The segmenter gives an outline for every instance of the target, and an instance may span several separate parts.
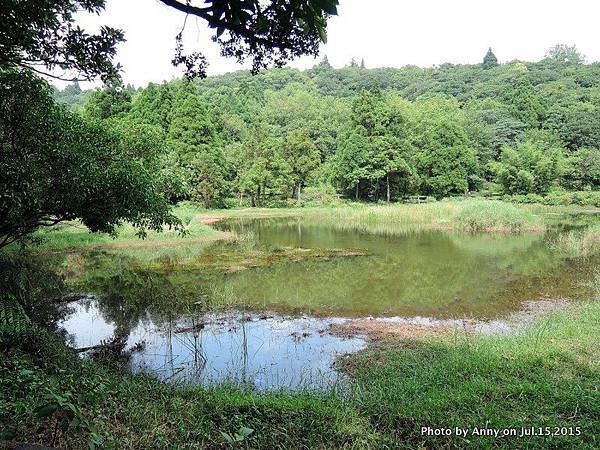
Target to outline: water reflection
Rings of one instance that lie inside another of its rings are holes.
[[[523,301],[564,298],[590,298],[588,283],[598,260],[568,260],[550,248],[548,234],[497,235],[433,232],[407,233],[401,236],[372,235],[306,223],[300,219],[236,220],[218,226],[246,237],[237,242],[207,246],[179,246],[158,251],[129,249],[110,252],[71,253],[66,256],[72,289],[97,294],[75,304],[62,325],[73,337],[75,347],[90,347],[107,340],[122,339],[127,350],[142,342],[141,351],[131,353],[128,363],[133,372],[148,372],[170,382],[213,384],[227,382],[249,384],[262,389],[288,387],[320,388],[337,384],[342,378],[331,366],[337,356],[358,350],[365,345],[363,338],[344,338],[328,333],[329,326],[344,320],[335,317],[398,316],[402,318],[497,318],[520,309]],[[227,264],[239,265],[246,256],[280,254],[272,250],[284,248],[319,249],[363,249],[367,256],[276,259],[259,267],[248,265],[240,272],[227,271]],[[222,304],[245,305],[254,313],[238,312],[205,314],[216,296],[221,296]],[[278,315],[294,313],[296,317],[261,315],[260,311],[277,311]],[[218,261],[220,270],[210,270],[210,261]]]
[[[147,316],[141,317],[138,323],[129,330],[126,347],[130,348],[143,341],[142,350],[131,354],[130,369],[134,372],[148,372],[165,381],[189,383],[217,384],[227,382],[238,384],[250,384],[260,389],[275,388],[305,388],[320,389],[342,383],[342,376],[333,369],[332,365],[338,356],[360,350],[366,344],[363,339],[334,336],[328,331],[329,325],[343,321],[333,318],[296,318],[231,312],[226,314],[193,315],[156,321]],[[97,300],[90,299],[74,304],[72,313],[61,324],[72,337],[75,347],[89,347],[110,339],[117,333],[122,332],[123,325],[114,320],[118,315],[113,314],[111,319],[105,313],[107,307]]]
[[[371,235],[349,230],[336,230],[327,226],[306,224],[300,219],[233,220],[218,226],[245,236],[241,242],[215,245],[199,249],[192,245],[163,250],[160,254],[146,249],[85,254],[86,267],[74,282],[73,288],[79,291],[96,293],[113,305],[107,315],[118,313],[125,317],[118,322],[135,324],[148,308],[167,310],[175,315],[190,312],[190,305],[201,309],[213,300],[222,305],[243,305],[256,311],[274,310],[282,313],[345,317],[390,316],[452,318],[468,317],[494,319],[519,309],[521,302],[545,298],[589,298],[590,290],[586,285],[597,261],[567,261],[549,246],[550,234],[530,233],[518,235],[502,235],[432,232],[408,233],[402,236]],[[361,249],[369,256],[289,259],[282,258],[259,267],[248,265],[242,270],[234,271],[248,254],[279,254],[272,249],[299,248],[317,249]],[[218,270],[210,270],[210,261],[218,261]]]
[[[542,297],[564,297],[575,298],[586,295],[587,291],[581,282],[594,265],[587,262],[575,265],[568,263],[548,246],[550,235],[542,233],[527,233],[519,235],[504,235],[453,233],[429,231],[407,233],[401,236],[372,235],[350,230],[338,230],[331,227],[306,223],[299,219],[231,220],[218,226],[223,229],[240,233],[251,232],[260,245],[312,248],[358,248],[367,250],[371,256],[363,258],[317,261],[245,271],[228,277],[222,281],[234,292],[239,293],[251,306],[298,310],[309,313],[348,316],[424,316],[442,318],[470,317],[483,318],[496,318],[518,309],[521,302]]]

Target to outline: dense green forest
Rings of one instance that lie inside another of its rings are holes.
[[[243,204],[274,205],[297,202],[306,187],[307,198],[337,192],[349,198],[371,201],[395,201],[416,195],[440,198],[477,191],[492,194],[528,194],[531,201],[560,190],[593,191],[600,187],[600,63],[587,64],[575,48],[561,45],[549,50],[546,58],[533,64],[517,61],[499,65],[491,49],[481,64],[369,69],[354,60],[346,67],[334,70],[325,58],[306,72],[288,68],[267,70],[255,76],[242,71],[190,82],[184,79],[137,89],[117,83],[92,91],[82,91],[76,83],[54,93],[56,98],[89,119],[105,121],[112,127],[145,136],[146,150],[158,155],[157,167],[164,182],[164,191],[172,200],[193,199],[213,208]]]

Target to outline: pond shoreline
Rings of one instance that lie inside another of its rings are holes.
[[[308,345],[311,352],[323,352],[325,347],[318,351],[319,345],[326,345],[330,352],[336,342],[353,342],[344,350],[334,352],[328,363],[319,370],[320,381],[316,382],[314,376],[307,373],[308,384],[301,387],[320,390],[329,388],[324,376],[326,372],[331,371],[327,376],[334,384],[345,371],[342,362],[349,360],[355,352],[371,352],[382,342],[392,345],[402,345],[407,342],[430,341],[450,342],[457,337],[504,336],[517,334],[542,317],[569,308],[573,304],[565,299],[542,299],[522,303],[522,308],[502,319],[478,320],[470,318],[440,319],[429,317],[370,317],[356,318],[282,314],[274,311],[250,311],[234,309],[179,316],[175,321],[150,326],[146,323],[143,333],[133,331],[130,337],[115,344],[116,334],[112,337],[105,331],[94,338],[84,337],[98,325],[99,317],[84,320],[78,327],[85,330],[83,335],[71,326],[76,315],[61,323],[79,345],[70,349],[75,353],[81,353],[111,351],[114,347],[129,358],[133,355],[141,362],[144,358],[148,338],[153,339],[147,332],[156,333],[196,341],[206,335],[219,335],[229,340],[234,336],[248,340],[249,346],[255,338],[251,330],[258,330],[263,341],[271,333],[276,332],[278,342],[289,341],[281,355],[273,354],[273,359],[281,363],[292,347],[296,353],[302,345]],[[84,311],[86,315],[100,304],[97,297],[87,294],[69,294],[63,298],[70,309]],[[154,373],[152,369],[144,363],[141,370],[166,382],[180,382],[187,372],[182,373],[186,363],[168,376],[161,372]],[[269,372],[268,366],[258,366],[248,371]],[[212,385],[216,380],[208,379],[191,383]],[[201,358],[206,360],[212,357],[201,353]],[[286,386],[273,385],[269,388],[279,389]],[[226,379],[238,376],[229,372]],[[325,338],[328,344],[320,343]],[[243,374],[244,384],[248,382]],[[282,375],[273,375],[276,379]],[[288,389],[295,387],[288,385]]]
[[[301,218],[265,219],[261,226],[250,226],[250,220],[212,223],[218,231],[198,221],[199,211],[188,208],[181,214],[194,233],[185,238],[150,236],[151,247],[127,246],[135,240],[130,232],[114,241],[65,227],[51,234],[45,249],[82,247],[82,256],[62,258],[58,251],[45,261],[38,252],[33,258],[58,270],[70,282],[62,292],[97,292],[102,298],[101,308],[82,309],[78,327],[95,333],[93,341],[73,340],[67,349],[62,335],[28,320],[9,334],[10,342],[0,364],[0,404],[5,401],[21,442],[53,442],[60,418],[74,409],[87,428],[59,435],[64,448],[82,448],[91,432],[108,448],[182,447],[193,441],[208,449],[226,446],[221,432],[234,433],[242,427],[254,429],[249,446],[328,448],[462,447],[464,440],[424,438],[420,427],[445,422],[470,427],[481,425],[482,418],[500,428],[518,425],[581,427],[582,436],[481,442],[490,446],[595,448],[600,431],[597,420],[600,410],[597,394],[600,370],[597,340],[600,333],[600,277],[593,277],[598,235],[588,216],[574,227],[541,234],[441,233],[413,229],[409,233],[365,217],[352,224],[353,211],[327,219],[326,227],[302,226]],[[280,252],[280,262],[231,273],[195,269],[207,252],[229,265],[249,254],[268,263],[272,249],[325,247],[341,249],[369,247],[369,255],[352,258],[303,258],[308,252]],[[168,247],[168,241],[191,242],[189,237],[210,237],[229,231],[238,236],[237,241]],[[124,343],[124,358],[92,348],[81,358],[71,348],[85,348],[114,336],[115,351]],[[53,416],[41,420],[35,413],[57,398],[68,403]],[[217,311],[246,305],[253,320],[242,321]],[[85,252],[87,245],[120,243],[114,251]],[[123,363],[132,363],[135,370],[123,370]],[[557,233],[564,233],[564,240],[553,240]],[[376,207],[376,215],[389,210]],[[228,230],[236,224],[245,230]]]

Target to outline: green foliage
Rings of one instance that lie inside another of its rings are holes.
[[[291,185],[291,169],[283,155],[281,141],[266,137],[259,131],[246,146],[235,145],[229,148],[230,158],[236,167],[237,176],[234,182],[237,190],[241,196],[246,195],[250,196],[253,206],[263,206],[270,196],[285,198],[290,190]]]
[[[553,191],[544,196],[533,194],[504,196],[504,200],[516,203],[536,203],[546,205],[558,206],[559,205],[575,205],[600,207],[600,191],[577,191],[573,192],[559,191]]]
[[[264,3],[257,0],[206,0],[206,7],[199,7],[190,2],[183,2],[171,0],[161,0],[164,4],[188,15],[193,15],[206,21],[209,27],[216,30],[214,40],[221,46],[221,55],[235,58],[240,62],[251,56],[253,74],[273,62],[277,66],[281,66],[288,60],[304,55],[317,56],[320,42],[326,42],[326,27],[328,16],[337,14],[338,0],[301,0],[293,2],[283,2],[275,1]],[[185,66],[189,78],[197,76],[206,77],[207,59],[200,53],[184,54],[181,31],[177,38],[176,53],[172,63]]]
[[[533,128],[537,127],[545,117],[546,110],[541,100],[527,74],[527,70],[523,65],[523,68],[517,67],[511,81],[509,89],[506,92],[503,100],[510,106],[511,111],[515,118]]]
[[[556,148],[546,148],[538,142],[529,140],[519,143],[514,149],[507,146],[503,148],[500,160],[496,167],[497,181],[502,186],[505,193],[512,194],[526,194],[531,192],[541,194],[548,192],[553,184],[557,182],[560,174],[562,159],[561,150]]]
[[[90,13],[100,13],[105,8],[105,0],[49,0],[42,2],[20,1],[10,1],[3,4],[0,10],[0,20],[4,26],[0,38],[0,67],[4,69],[8,68],[25,67],[44,74],[44,68],[50,71],[57,68],[68,71],[71,76],[93,79],[99,76],[105,81],[118,77],[119,66],[112,63],[112,59],[116,52],[116,45],[124,40],[123,31],[106,26],[102,27],[99,33],[90,35],[75,23],[77,12],[84,11]]]
[[[201,202],[205,207],[214,208],[222,207],[225,198],[229,192],[228,173],[224,156],[219,149],[213,148],[208,148],[195,155],[188,164],[191,175],[189,181],[191,195],[191,199]]]
[[[421,102],[417,102],[413,119],[414,139],[414,145],[417,149],[415,156],[415,167],[419,177],[420,193],[434,196],[439,198],[454,194],[461,194],[474,188],[478,171],[478,163],[470,141],[464,127],[464,120],[456,101],[435,98]]]
[[[225,432],[221,432],[222,435],[226,443],[231,444],[242,442],[255,431],[252,428],[242,427],[233,435]]]
[[[332,167],[334,180],[345,190],[353,190],[355,199],[364,198],[376,200],[383,196],[390,202],[393,188],[395,195],[405,195],[411,187],[413,168],[411,164],[411,145],[407,130],[406,104],[400,100],[395,98],[386,100],[380,92],[363,91],[354,101],[352,107],[352,118],[348,129],[341,139],[341,147]]]
[[[91,95],[84,107],[84,111],[86,115],[94,119],[106,119],[114,117],[121,117],[130,111],[131,107],[131,93],[122,87],[118,81],[112,81],[104,89],[95,91]]]
[[[593,189],[600,186],[600,149],[596,148],[581,148],[567,157],[566,168],[563,174],[564,180],[564,184],[569,188],[578,190],[587,189]]]
[[[300,198],[301,191],[302,187],[306,182],[309,176],[318,166],[320,162],[320,153],[304,128],[290,133],[284,139],[282,143],[283,148],[282,153],[283,157],[287,162],[290,168],[290,179],[293,184],[297,198]]]
[[[39,227],[78,218],[92,231],[113,232],[120,223],[128,221],[135,225],[142,235],[147,229],[160,230],[165,224],[178,227],[178,220],[169,213],[169,206],[157,188],[157,179],[142,160],[131,156],[137,149],[130,148],[131,140],[108,124],[83,119],[53,102],[48,86],[28,72],[0,71],[0,83],[3,87],[0,96],[0,108],[3,112],[0,121],[0,136],[3,154],[0,160],[0,218],[0,246],[25,239]]]
[[[548,118],[545,122],[545,128],[556,131],[568,149],[573,150],[585,147],[600,148],[600,110],[598,106],[587,102],[574,101],[564,105],[563,101],[548,111]]]
[[[169,114],[172,107],[174,87],[170,84],[163,84],[159,85],[151,83],[132,99],[131,116],[133,120],[153,125],[160,126],[165,132],[169,129],[170,119]]]
[[[443,197],[471,192],[490,182],[500,182],[498,169],[502,168],[503,190],[513,195],[543,194],[553,187],[595,191],[599,185],[595,170],[600,138],[600,65],[567,62],[547,58],[537,63],[459,65],[443,64],[435,68],[365,69],[356,64],[336,70],[325,60],[306,72],[290,69],[272,69],[253,76],[243,71],[194,82],[178,81],[149,86],[137,93],[127,88],[118,88],[132,96],[131,102],[121,102],[110,88],[94,93],[87,109],[108,112],[94,114],[111,125],[134,131],[138,125],[152,126],[164,132],[146,130],[155,137],[159,155],[156,165],[164,194],[173,202],[183,199],[196,199],[208,206],[261,205],[288,205],[304,188],[331,183],[344,197],[367,201],[400,200],[412,195]],[[75,86],[62,96],[72,105],[81,104],[90,91],[75,95]],[[526,149],[525,142],[534,141],[536,150]]]
[[[482,65],[483,68],[489,68],[496,67],[498,64],[498,60],[497,58],[490,47],[484,57]]]
[[[59,103],[63,103],[70,109],[76,111],[83,110],[84,106],[93,92],[94,91],[82,91],[82,90],[78,82],[67,85],[63,90],[53,89],[53,98]]]
[[[575,46],[570,46],[563,44],[558,44],[548,50],[546,54],[546,58],[556,63],[565,64],[583,64],[585,61],[585,56],[579,52]]]

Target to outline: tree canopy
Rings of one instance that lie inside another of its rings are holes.
[[[366,69],[350,62],[345,68],[335,69],[325,59],[306,71],[291,69],[271,69],[254,76],[242,71],[190,82],[181,80],[151,86],[139,91],[109,85],[102,91],[73,96],[74,86],[66,97],[76,109],[84,97],[90,99],[83,111],[112,111],[107,121],[126,125],[139,124],[156,128],[161,150],[158,166],[166,196],[173,200],[192,199],[211,206],[287,204],[302,201],[304,188],[333,190],[349,198],[371,201],[394,201],[418,194],[440,198],[480,190],[509,194],[534,193],[543,195],[555,189],[598,189],[597,160],[600,138],[596,116],[600,115],[600,67],[596,64],[568,64],[546,58],[538,63],[514,62],[489,66],[445,64],[434,68]]]
[[[272,0],[265,2],[257,0],[209,0],[202,2],[170,0],[159,0],[164,4],[186,14],[198,17],[206,21],[211,29],[215,29],[214,41],[218,43],[224,56],[236,58],[240,62],[248,58],[252,58],[252,69],[254,73],[272,63],[279,67],[291,59],[304,55],[318,55],[319,44],[326,41],[326,27],[328,16],[337,14],[338,0],[299,0],[291,2],[284,0]],[[181,32],[177,37],[177,48],[173,64],[185,66],[187,75],[204,77],[206,73],[207,60],[200,52],[184,54]]]
[[[0,67],[25,67],[36,72],[64,79],[94,79],[100,77],[104,80],[109,80],[118,76],[119,66],[112,62],[118,43],[124,40],[123,31],[103,26],[97,34],[89,34],[75,23],[75,14],[80,10],[98,14],[105,8],[105,0],[47,0],[41,1],[23,0],[7,0],[0,9],[0,20],[2,24],[0,35]],[[55,68],[64,72],[59,74],[54,73]]]
[[[105,82],[119,77],[120,66],[112,62],[119,43],[125,40],[125,33],[121,30],[103,25],[97,34],[90,34],[76,24],[75,14],[80,10],[99,15],[105,8],[105,0],[46,0],[42,2],[29,0],[9,0],[0,7],[0,19],[3,25],[0,35],[0,67],[26,67],[33,71],[53,77],[70,80],[102,78]],[[267,2],[256,0],[208,0],[197,6],[193,1],[160,0],[166,5],[185,14],[182,18],[183,28],[189,14],[203,19],[215,32],[213,39],[220,45],[223,56],[235,58],[240,62],[251,57],[253,72],[272,64],[280,66],[301,55],[317,55],[320,42],[326,42],[326,26],[328,17],[337,13],[338,0],[303,0],[291,2],[283,0],[271,0]],[[183,66],[189,77],[206,76],[207,60],[200,52],[186,53],[183,44],[183,29],[175,38],[176,48],[172,63],[177,66]]]
[[[131,140],[142,146],[137,136],[129,140],[124,131],[119,131],[100,121],[87,121],[53,102],[48,86],[29,72],[0,71],[0,112],[0,141],[2,148],[0,169],[0,247],[27,237],[39,227],[79,218],[90,230],[114,233],[118,225],[125,221],[131,222],[142,235],[147,229],[161,230],[164,225],[179,227],[179,221],[169,213],[170,208],[157,185],[149,164],[133,156]],[[146,147],[142,152],[147,155],[151,153]]]

